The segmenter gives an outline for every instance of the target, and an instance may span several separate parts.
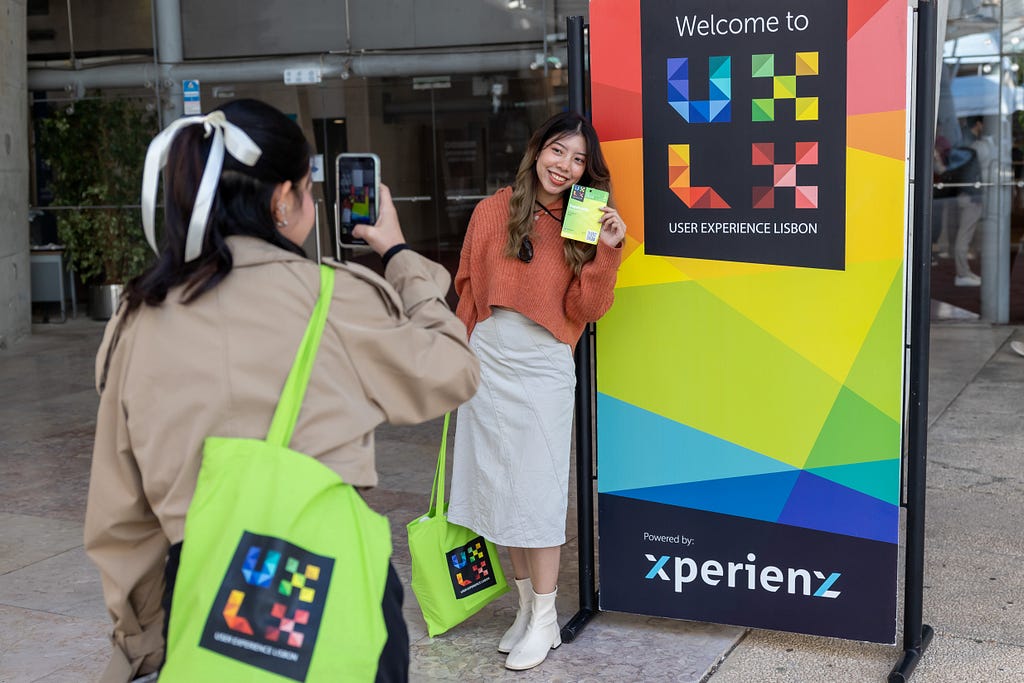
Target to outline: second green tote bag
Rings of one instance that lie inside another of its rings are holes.
[[[450,414],[445,414],[442,440],[428,512],[407,525],[409,547],[412,560],[412,588],[419,603],[431,637],[442,634],[474,614],[494,599],[508,591],[508,586],[500,565],[495,545],[469,529],[449,522],[446,517],[445,482],[447,439]]]

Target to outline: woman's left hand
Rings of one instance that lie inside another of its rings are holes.
[[[609,206],[605,206],[600,209],[604,214],[601,220],[602,226],[599,237],[600,241],[611,247],[618,247],[624,239],[626,232],[626,225],[617,210]]]

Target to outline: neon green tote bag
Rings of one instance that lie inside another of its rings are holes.
[[[467,528],[449,522],[446,517],[445,484],[447,437],[450,414],[445,414],[442,439],[428,513],[407,524],[408,541],[412,562],[412,588],[417,598],[431,637],[439,635],[457,625],[509,590],[494,544]]]
[[[313,458],[286,448],[295,426],[329,308],[335,272],[327,266],[321,268],[321,293],[279,402],[266,440],[206,438],[195,495],[187,513],[180,565],[173,594],[165,664],[159,676],[161,683],[188,682],[373,681],[387,635],[381,606],[392,547],[387,519],[371,510],[351,485]]]

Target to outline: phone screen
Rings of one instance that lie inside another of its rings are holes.
[[[375,154],[343,154],[337,158],[338,191],[337,195],[339,220],[342,236],[345,241],[351,241],[351,229],[358,224],[373,224],[377,222],[379,178],[379,161]]]

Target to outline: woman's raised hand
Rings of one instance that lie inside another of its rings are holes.
[[[373,225],[359,224],[355,226],[352,232],[354,237],[362,239],[379,255],[383,255],[392,247],[405,242],[405,240],[389,188],[385,184],[380,184],[379,213],[377,222]]]
[[[605,206],[600,208],[604,214],[601,220],[602,228],[600,232],[599,239],[608,246],[617,247],[621,244],[626,234],[626,225],[617,211],[617,210],[609,206]]]

